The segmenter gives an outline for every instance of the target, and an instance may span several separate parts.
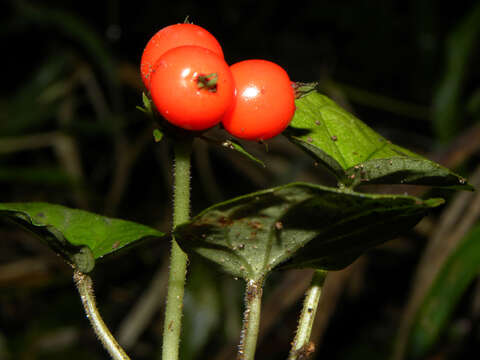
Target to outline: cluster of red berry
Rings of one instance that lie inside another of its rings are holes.
[[[150,92],[152,100],[160,114],[169,122],[184,129],[198,131],[207,129],[221,122],[226,131],[238,138],[249,140],[266,140],[279,134],[287,127],[295,112],[294,94],[289,77],[285,70],[276,64],[265,60],[248,60],[239,62],[229,67],[225,61],[222,49],[216,38],[202,27],[192,24],[177,24],[163,28],[151,38],[144,50],[141,61],[141,73],[144,84]]]

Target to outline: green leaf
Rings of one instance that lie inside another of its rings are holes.
[[[160,142],[163,138],[164,135],[160,129],[154,129],[153,132],[154,141],[156,142]]]
[[[477,88],[471,95],[467,103],[467,110],[472,116],[476,117],[480,117],[480,88]]]
[[[46,123],[52,119],[58,111],[58,101],[41,101],[42,94],[46,92],[49,87],[56,83],[67,82],[66,77],[68,73],[71,60],[64,54],[60,53],[49,59],[33,70],[33,74],[29,76],[29,81],[21,84],[19,88],[8,100],[5,107],[0,113],[0,133],[4,136],[13,136],[21,134],[44,127]]]
[[[152,106],[152,102],[145,93],[146,92],[142,92],[142,100],[143,106],[136,106],[136,110],[137,109],[144,113],[152,119],[155,117],[153,111]],[[154,129],[154,135],[155,139],[157,139],[155,131]],[[155,130],[159,132],[161,130]],[[157,140],[155,141],[158,142]]]
[[[343,109],[330,99],[314,90],[309,84],[304,95],[296,100],[296,110],[295,115],[289,127],[284,133],[288,139],[318,160],[337,177],[338,181],[345,186],[353,188],[362,183],[373,183],[390,184],[394,183],[432,185],[430,186],[445,186],[464,189],[472,189],[465,179],[438,164],[399,146],[391,143],[354,116]]]
[[[221,145],[229,149],[234,150],[240,153],[258,165],[262,167],[266,167],[264,163],[259,159],[252,155],[248,152],[237,142],[233,140],[225,140]]]
[[[138,110],[144,113],[148,113],[147,112],[142,106],[137,105],[136,108]]]
[[[95,260],[112,253],[139,240],[151,237],[162,237],[164,234],[152,228],[134,222],[106,217],[85,211],[47,203],[33,202],[31,203],[0,203],[0,216],[7,217],[19,224],[47,242],[50,247],[65,258],[71,265],[83,272],[92,271]]]
[[[435,343],[446,326],[449,319],[468,287],[480,272],[480,223],[465,236],[465,237],[459,245],[446,261],[426,295],[420,308],[417,314],[415,322],[412,326],[407,347],[408,354],[408,358],[423,358]]]
[[[146,92],[142,92],[142,101],[145,109],[150,113],[152,112],[151,103],[151,101],[145,93]]]
[[[182,331],[183,337],[181,349],[181,360],[193,360],[198,358],[198,354],[202,352],[205,346],[212,336],[216,336],[216,330],[221,320],[222,307],[220,302],[220,298],[218,282],[218,274],[211,269],[205,262],[199,261],[191,262],[189,269],[189,280],[185,288],[184,307],[184,320],[182,326]]]
[[[293,183],[285,186],[273,188],[239,197],[213,206],[205,210],[190,221],[177,227],[174,232],[176,240],[186,252],[198,254],[214,262],[224,271],[234,276],[257,280],[263,277],[271,270],[280,265],[291,267],[310,267],[327,270],[343,268],[368,249],[394,237],[399,233],[415,225],[429,209],[443,203],[443,199],[432,199],[425,201],[411,196],[375,195],[358,193],[304,183]]]
[[[446,60],[446,69],[441,83],[435,95],[433,105],[433,123],[435,131],[439,140],[445,142],[451,139],[463,128],[462,120],[464,117],[464,104],[462,103],[463,91],[467,80],[469,80],[468,73],[469,68],[468,63],[472,59],[479,44],[480,24],[480,3],[476,3],[472,9],[468,10],[465,16],[455,29],[448,36],[445,52]]]
[[[70,12],[47,6],[40,6],[25,2],[15,2],[18,15],[30,22],[43,26],[51,27],[80,45],[99,67],[101,72],[108,84],[114,103],[119,101],[118,97],[115,90],[119,85],[118,77],[116,73],[116,68],[114,59],[109,52],[103,39],[80,17]]]
[[[36,184],[57,186],[62,185],[75,185],[75,179],[71,178],[64,170],[56,167],[40,167],[0,166],[0,182],[11,182],[31,184]]]

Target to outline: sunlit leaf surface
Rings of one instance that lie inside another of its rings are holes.
[[[85,272],[92,271],[95,260],[118,250],[137,241],[150,237],[162,237],[164,234],[155,229],[134,222],[118,219],[110,218],[85,211],[47,203],[33,202],[31,203],[0,203],[0,215],[8,218],[21,225],[45,241],[50,247],[63,256],[69,263]]]
[[[335,174],[339,182],[349,187],[354,187],[363,183],[402,184],[416,184],[471,189],[465,179],[436,163],[388,141],[350,113],[340,107],[330,99],[313,89],[303,96],[296,100],[296,113],[289,127],[285,133],[288,139],[300,147],[322,163],[325,167]]]

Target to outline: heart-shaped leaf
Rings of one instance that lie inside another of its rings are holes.
[[[358,193],[304,183],[293,183],[286,185],[242,196],[213,206],[205,210],[190,221],[177,227],[174,232],[175,238],[183,249],[190,253],[196,253],[216,263],[222,270],[234,276],[257,280],[279,265],[294,267],[312,267],[326,270],[343,268],[368,249],[391,238],[415,225],[429,209],[443,203],[442,199],[422,200],[411,196],[375,195]]]
[[[284,133],[288,139],[300,147],[322,163],[329,170],[336,176],[340,183],[348,187],[354,187],[362,183],[399,184],[397,183],[437,186],[445,186],[463,189],[472,189],[465,179],[444,167],[421,156],[388,141],[357,118],[340,107],[335,102],[316,91],[314,85],[304,87],[305,94],[296,100],[296,112],[289,127]],[[302,92],[302,86],[298,91]]]
[[[93,270],[95,260],[140,240],[151,237],[161,237],[165,235],[155,229],[134,222],[106,217],[85,211],[47,203],[34,202],[30,203],[0,203],[0,216],[7,217],[29,230],[47,242],[50,247],[60,254],[73,266],[84,273]]]

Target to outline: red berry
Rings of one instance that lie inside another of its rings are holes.
[[[234,84],[231,72],[224,59],[206,48],[195,46],[181,46],[168,51],[158,59],[151,76],[151,95],[153,102],[158,110],[165,119],[176,126],[189,130],[204,130],[213,126],[220,122],[225,112],[232,103],[234,95]]]
[[[180,46],[191,45],[199,46],[209,49],[223,58],[223,51],[217,39],[210,33],[202,27],[192,24],[175,24],[164,28],[157,32],[150,40],[147,44],[142,55],[140,68],[142,79],[147,89],[150,89],[150,77],[154,66],[159,57],[169,50]]]
[[[231,106],[222,119],[223,126],[229,133],[241,139],[261,141],[271,138],[279,134],[287,127],[293,116],[295,111],[294,94],[289,77],[285,70],[275,63],[263,60],[247,60],[235,64],[230,67],[235,82],[236,92],[235,98]]]

